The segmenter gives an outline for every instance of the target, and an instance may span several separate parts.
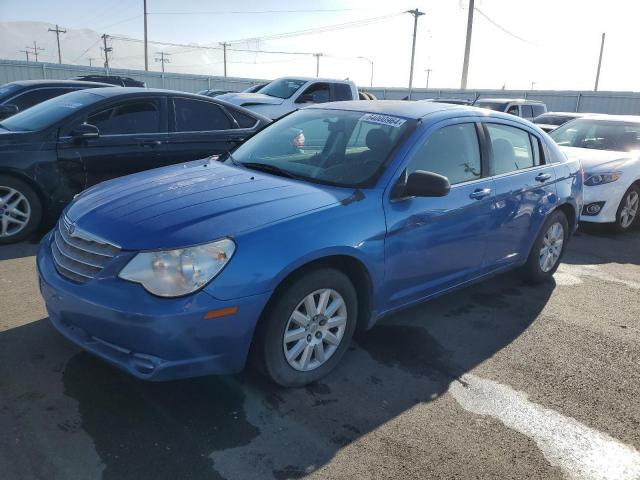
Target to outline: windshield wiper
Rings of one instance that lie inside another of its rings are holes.
[[[280,168],[276,166],[268,164],[256,162],[237,162],[235,163],[247,168],[262,171],[289,178],[296,179],[300,179],[300,177],[286,170]]]

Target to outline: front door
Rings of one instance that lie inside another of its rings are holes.
[[[478,134],[480,126],[472,121],[462,123],[445,123],[427,133],[409,155],[408,162],[385,206],[387,225],[386,256],[386,280],[388,301],[392,308],[416,301],[454,286],[481,274],[484,267],[484,258],[493,200],[493,181],[485,176],[484,156],[481,152]],[[416,170],[430,171],[446,176],[452,185],[449,195],[442,197],[420,198],[416,197],[402,198],[402,185],[408,174]]]
[[[63,133],[58,142],[58,156],[61,161],[80,159],[84,172],[84,189],[105,180],[169,164],[170,162],[166,154],[167,135],[166,124],[166,115],[163,111],[165,99],[146,97],[121,101],[111,105],[101,107],[75,123],[88,123],[97,127],[99,131],[99,137],[82,140],[76,140],[70,136],[74,124],[63,128]]]
[[[551,165],[545,164],[543,144],[535,134],[510,124],[487,122],[485,125],[491,159],[491,173],[494,177],[495,199],[495,208],[492,227],[489,233],[489,241],[487,251],[487,262],[497,266],[508,263],[524,261],[549,209],[554,206],[556,199],[555,172]]]

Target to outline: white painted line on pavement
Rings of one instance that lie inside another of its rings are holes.
[[[482,415],[489,415],[501,421],[504,425],[525,435],[534,440],[548,461],[561,469],[566,477],[573,480],[640,480],[640,454],[635,448],[628,446],[605,434],[590,428],[573,419],[529,401],[526,394],[515,390],[508,386],[469,374],[465,374],[459,380],[451,383],[449,391],[465,410]]]

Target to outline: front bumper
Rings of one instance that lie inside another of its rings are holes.
[[[615,182],[597,186],[591,186],[585,185],[583,188],[583,209],[580,218],[580,222],[608,223],[612,223],[616,221],[617,211],[623,196],[628,187],[620,179]],[[603,203],[601,210],[595,215],[587,215],[585,211],[589,206],[598,203]]]
[[[183,297],[171,299],[158,298],[148,293],[139,285],[113,277],[93,279],[84,284],[77,284],[61,276],[54,267],[50,245],[51,233],[42,240],[37,257],[37,265],[41,292],[52,324],[64,336],[85,350],[141,379],[159,381],[213,374],[227,374],[239,372],[244,366],[256,323],[269,297],[269,293],[226,301],[219,300],[204,291]],[[205,313],[228,307],[239,307],[236,314],[204,321]]]

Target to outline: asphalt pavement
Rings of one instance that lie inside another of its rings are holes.
[[[73,346],[52,329],[38,291],[34,257],[36,242],[0,247],[0,479],[278,479],[312,478],[317,479],[640,479],[640,230],[622,236],[591,229],[574,237],[553,282],[534,287],[523,283],[515,272],[506,274],[389,317],[358,338],[332,376],[305,388],[288,390],[272,386],[250,371],[235,376],[199,378],[165,383],[144,383],[112,368]]]

